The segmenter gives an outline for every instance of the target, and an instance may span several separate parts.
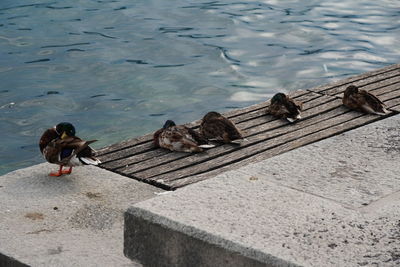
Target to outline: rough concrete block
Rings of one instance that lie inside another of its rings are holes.
[[[124,253],[129,257],[140,261],[147,266],[164,266],[168,264],[180,266],[189,263],[193,266],[229,266],[234,254],[238,257],[240,264],[248,264],[244,259],[250,259],[266,266],[400,266],[400,197],[398,153],[400,146],[398,134],[400,114],[386,119],[290,152],[219,175],[213,178],[178,190],[172,193],[135,204],[125,215]],[[344,157],[347,161],[341,162]]]
[[[123,213],[131,204],[156,196],[155,192],[164,191],[154,187],[93,166],[87,166],[74,169],[71,175],[66,175],[59,177],[51,177],[47,174],[58,166],[45,163],[15,171],[0,177],[0,256],[0,266],[8,265],[21,266],[18,262],[33,266],[140,266],[140,264],[129,260],[123,254]]]

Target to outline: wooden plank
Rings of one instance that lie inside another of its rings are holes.
[[[302,128],[284,135],[278,136],[272,139],[269,139],[260,143],[256,146],[248,147],[233,152],[218,159],[207,160],[207,164],[199,164],[193,165],[187,164],[187,166],[176,170],[165,173],[161,173],[150,178],[158,182],[168,183],[171,181],[189,176],[206,172],[250,157],[253,157],[262,152],[266,151],[275,147],[313,133],[344,123],[353,119],[364,115],[357,112],[350,111],[339,116],[334,117],[309,126],[305,128]],[[262,138],[267,139],[270,133],[265,133],[265,136],[259,136]],[[135,177],[140,177],[142,178],[140,174],[135,174]],[[374,120],[380,117],[379,116],[375,116]]]
[[[118,158],[127,157],[121,150],[125,150],[138,145],[148,143],[152,141],[153,134],[150,133],[143,136],[139,137],[132,138],[125,141],[107,146],[97,150],[97,155],[100,157],[104,155],[113,153],[119,151],[121,151],[117,156],[113,156],[114,159]],[[235,120],[244,120],[248,117],[247,113],[261,109],[265,108],[269,105],[269,101],[265,101],[242,109],[237,109],[224,113],[224,115]],[[289,95],[294,98],[307,99],[305,98],[299,98],[304,95],[308,95],[311,93],[307,91],[297,90],[299,91],[291,92]],[[185,124],[188,127],[197,128],[201,122],[201,120],[198,120]],[[128,149],[125,154],[131,153]]]
[[[155,148],[152,142],[145,142],[147,143],[142,143],[138,145],[134,146],[127,147],[127,148],[115,151],[113,153],[103,154],[99,156],[99,159],[104,163],[118,159],[124,158],[131,155],[134,155],[145,152]]]
[[[194,183],[210,178],[223,172],[263,160],[286,152],[305,145],[330,137],[375,121],[381,119],[373,115],[364,115],[343,123],[319,131],[282,144],[274,148],[258,154],[253,157],[237,162],[231,164],[205,173],[186,177],[166,182],[162,182],[167,185],[172,189],[179,188]]]
[[[137,154],[151,152],[150,150],[154,147],[151,142],[146,142],[148,143],[143,143],[139,145],[133,146],[118,150],[112,153],[103,154],[98,157],[103,162],[102,167],[115,169],[115,168],[130,164],[128,158],[136,161],[132,156]],[[265,109],[258,109],[255,111],[251,111],[247,113],[243,113],[237,116],[232,119],[233,121],[237,120],[242,121],[247,120],[251,120],[252,116],[258,115],[261,116],[265,116]],[[296,95],[302,101],[306,101],[309,99],[313,99],[319,97],[320,95],[315,93],[305,92],[297,92]],[[111,164],[110,161],[120,160],[120,159],[124,160],[120,163]],[[160,151],[159,153],[160,155],[165,154]],[[144,158],[148,157],[144,155],[140,156]],[[153,156],[157,156],[157,153],[153,155]]]
[[[397,112],[399,112],[400,114],[400,103],[396,105],[390,107],[390,110]]]
[[[289,124],[284,120],[277,119],[265,114],[265,108],[270,104],[270,100],[241,109],[233,110],[223,114],[233,120],[243,132],[248,141],[239,146],[227,144],[219,144],[216,148],[197,154],[180,153],[152,147],[152,133],[103,148],[100,157],[103,162],[102,167],[134,178],[165,187],[176,188],[204,179],[221,172],[291,150],[295,148],[383,118],[375,115],[367,115],[350,110],[342,106],[341,95],[344,89],[351,83],[355,84],[379,96],[392,111],[400,112],[400,63],[382,69],[311,89],[307,91],[301,90],[290,93],[292,97],[304,103],[303,119],[295,124]],[[198,128],[200,120],[185,124],[193,128]]]
[[[110,170],[115,170],[119,168],[126,167],[127,167],[134,164],[144,164],[145,161],[150,161],[154,159],[167,154],[171,154],[171,158],[173,153],[171,151],[164,149],[159,148],[143,153],[139,154],[135,154],[127,157],[116,160],[106,162],[101,164],[101,167]]]
[[[370,79],[373,83],[378,77],[375,76],[380,76],[388,75],[387,73],[400,68],[400,64],[396,64],[381,69],[369,72],[359,75],[335,82],[330,84],[312,88],[308,91],[318,92],[322,92],[336,87],[342,86],[342,87],[354,82],[365,79]],[[149,134],[139,137],[132,138],[128,140],[102,148],[97,151],[98,155],[108,154],[140,144],[147,142],[151,142],[152,134]],[[225,113],[223,114],[231,118],[244,114],[250,111],[262,108],[266,106],[267,101],[262,103],[256,104],[246,108],[234,110]],[[196,127],[200,123],[200,119],[196,121],[191,123],[187,123],[188,127]],[[290,94],[296,97],[296,94],[304,94],[305,91],[300,90]],[[344,88],[337,90],[344,90]]]
[[[349,84],[358,82],[359,81],[368,79],[373,80],[380,79],[376,76],[384,75],[386,73],[400,68],[400,64],[395,64],[380,69],[368,72],[358,75],[354,76],[327,84],[319,86],[309,89],[308,90],[315,92],[319,92],[321,93],[328,90],[338,87],[348,86]]]
[[[358,87],[364,90],[373,92],[375,95],[377,90],[381,91],[390,90],[395,90],[392,88],[399,87],[400,85],[400,76],[395,76],[388,79],[376,82],[376,83],[369,84],[362,86]],[[338,91],[335,95],[337,97],[342,98],[343,96],[344,91],[346,88],[345,86],[342,91]]]
[[[148,142],[152,139],[152,134],[147,134],[142,136],[133,138],[108,146],[102,148],[97,150],[97,155],[101,156],[107,154],[112,153],[119,150],[124,149],[140,144]]]
[[[248,156],[252,153],[256,154],[260,149],[264,149],[266,145],[269,146],[269,140],[273,138],[273,142],[282,135],[285,136],[291,136],[293,132],[299,132],[306,131],[309,127],[321,122],[328,120],[322,113],[320,116],[315,116],[310,119],[299,121],[298,123],[284,126],[286,127],[280,127],[272,131],[266,127],[265,131],[259,132],[258,130],[256,134],[247,137],[249,144],[245,144],[240,147],[236,147],[229,145],[224,145],[210,150],[205,153],[198,154],[175,161],[173,165],[163,165],[143,172],[135,173],[135,177],[145,178],[148,177],[153,177],[184,168],[196,164],[202,163],[208,161],[207,167],[212,163],[211,160],[219,163],[227,160],[234,161],[243,157],[243,155]],[[347,109],[341,107],[341,100],[335,99],[334,104],[341,109],[327,115],[330,116],[336,116],[338,112],[342,113],[347,111]],[[200,166],[195,166],[196,170]],[[315,113],[319,113],[317,109]],[[221,159],[214,159],[218,157]],[[331,105],[332,102],[328,104]]]
[[[133,174],[139,171],[143,170],[152,169],[147,172],[149,173],[153,172],[157,170],[155,167],[168,163],[173,162],[170,166],[173,167],[177,166],[176,160],[185,158],[190,156],[195,157],[195,155],[189,154],[174,153],[172,154],[163,155],[151,161],[135,165],[124,166],[122,169],[118,170],[120,172],[129,174]],[[281,126],[289,124],[286,120],[282,120],[276,119],[268,115],[264,115],[263,117],[256,119],[258,120],[246,121],[248,127],[251,122],[256,123],[265,119],[269,123],[265,123],[253,128],[249,131],[243,131],[245,137],[247,138],[259,133]],[[224,153],[224,154],[233,149],[237,149],[239,146],[229,145],[221,145],[208,151],[201,153],[207,156],[204,157],[214,156],[220,153]],[[331,109],[335,106],[336,107],[342,104],[336,98],[325,96],[320,96],[320,102],[327,102],[326,108]],[[304,118],[310,117],[314,114],[320,113],[323,108],[322,105],[315,106],[315,104],[310,104],[310,107],[306,106],[307,110],[303,113],[305,117]],[[305,123],[300,121],[300,122],[295,124],[298,128]],[[247,146],[251,144],[251,140],[248,142],[243,144]],[[310,101],[318,103],[317,101],[318,99]],[[336,101],[336,103],[328,103],[333,101]]]
[[[382,84],[382,85],[386,83],[386,80],[393,78],[400,75],[400,69],[394,69],[394,70],[375,76],[368,77],[364,79],[357,81],[349,83],[347,83],[331,88],[330,88],[323,90],[318,91],[313,88],[309,91],[317,92],[333,96],[337,95],[341,93],[351,84],[353,84],[357,86],[362,87],[372,84]],[[371,85],[374,86],[376,85]]]

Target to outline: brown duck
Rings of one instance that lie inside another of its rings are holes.
[[[301,119],[300,112],[301,114],[302,107],[302,103],[296,101],[290,98],[290,97],[283,93],[276,93],[271,100],[271,103],[269,107],[267,107],[266,113],[274,116],[279,118],[286,119],[290,122],[293,122],[297,120]]]
[[[47,161],[51,163],[60,165],[59,172],[50,172],[49,176],[60,176],[64,174],[71,174],[73,166],[88,165],[97,165],[101,163],[94,155],[94,150],[88,145],[98,140],[85,141],[75,136],[75,128],[71,123],[63,122],[49,129],[44,132],[40,139],[39,146],[41,152]],[[63,166],[68,166],[69,170],[63,170]]]
[[[210,140],[221,141],[225,143],[236,143],[242,141],[243,137],[239,129],[235,125],[235,124],[225,117],[219,113],[213,111],[209,112],[204,116],[200,125],[200,131],[202,135],[206,138]]]
[[[204,148],[211,148],[215,145],[209,145],[207,140],[195,131],[194,130],[183,125],[177,125],[171,120],[167,120],[162,128],[155,132],[153,136],[153,141],[155,146],[164,148],[168,149],[172,151],[187,152],[202,152]]]
[[[349,85],[344,92],[344,96],[342,100],[343,104],[351,109],[367,113],[382,115],[389,113],[389,112],[385,107],[384,103],[380,100],[374,95],[364,90],[360,90],[357,86],[353,85]]]

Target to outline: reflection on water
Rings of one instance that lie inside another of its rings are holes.
[[[178,124],[200,118],[208,110],[224,111],[263,101],[279,90],[287,91],[309,87],[399,62],[400,54],[400,3],[388,0],[376,1],[369,0],[332,2],[323,0],[299,1],[212,1],[204,2],[179,0],[161,1],[150,0],[132,1],[125,0],[103,1],[78,0],[74,1],[35,0],[33,4],[22,0],[2,0],[0,4],[0,126],[1,132],[0,173],[43,161],[37,149],[38,138],[45,129],[61,121],[70,121],[76,125],[79,135],[88,139],[100,139],[94,146],[99,147],[152,131],[160,127],[166,119],[174,119]]]

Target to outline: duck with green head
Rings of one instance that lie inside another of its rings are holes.
[[[62,122],[51,128],[46,130],[42,135],[39,142],[39,147],[42,154],[49,163],[57,164],[60,166],[58,172],[51,172],[49,176],[60,176],[64,174],[70,174],[72,171],[72,167],[83,165],[97,165],[101,162],[94,156],[95,151],[88,145],[98,140],[85,141],[76,136],[75,135],[75,127],[70,123],[66,122]],[[68,166],[69,170],[63,170],[63,166]]]
[[[385,104],[373,94],[361,89],[354,85],[351,85],[346,88],[342,101],[344,105],[351,109],[367,113],[382,115],[389,113],[389,111],[385,108]]]
[[[276,93],[271,100],[271,103],[269,107],[267,107],[266,113],[274,116],[279,118],[286,119],[291,123],[297,120],[301,119],[300,112],[301,114],[302,107],[302,103],[296,101],[291,98],[285,94],[283,93]]]
[[[206,139],[192,129],[187,127],[183,125],[176,125],[174,121],[170,120],[167,120],[162,128],[155,132],[153,136],[154,145],[157,147],[160,147],[168,149],[172,151],[187,152],[202,152],[204,148],[211,148],[215,145],[209,145]]]

